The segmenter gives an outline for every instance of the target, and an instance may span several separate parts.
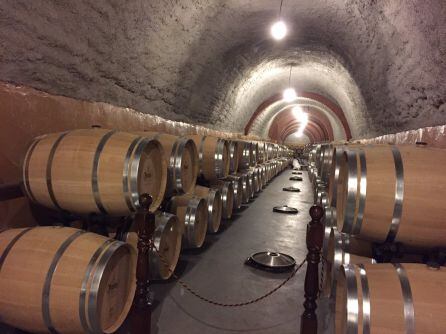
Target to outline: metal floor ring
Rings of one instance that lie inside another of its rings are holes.
[[[283,191],[292,192],[298,192],[302,191],[298,188],[293,186],[288,186],[290,187],[285,187],[282,189]]]
[[[246,264],[250,265],[256,268],[268,271],[275,272],[282,272],[290,270],[296,265],[295,259],[289,255],[278,252],[264,251],[262,252],[258,252],[253,254],[246,260]]]
[[[277,206],[273,208],[273,212],[281,213],[292,214],[297,214],[298,212],[298,210],[296,208],[287,206],[288,205],[285,205],[281,206]]]

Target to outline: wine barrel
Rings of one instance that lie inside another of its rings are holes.
[[[167,184],[166,197],[170,197],[175,194],[180,194],[193,192],[199,171],[199,160],[197,148],[193,140],[185,137],[180,137],[163,133],[146,131],[138,134],[144,137],[150,137],[157,140],[162,144],[165,154],[164,156],[168,167],[168,179]]]
[[[250,146],[247,142],[243,141],[238,141],[238,171],[243,171],[249,168],[250,162]]]
[[[245,173],[238,173],[237,176],[241,177],[243,185],[243,196],[242,203],[246,204],[249,203],[251,196],[251,181],[249,177],[248,176],[247,172],[243,172]]]
[[[201,186],[195,186],[195,195],[206,200],[207,202],[208,216],[208,220],[207,231],[210,233],[215,233],[219,230],[221,223],[223,207],[222,198],[221,192],[217,189],[213,189]]]
[[[325,215],[324,236],[322,248],[322,257],[325,261],[327,259],[328,249],[328,245],[330,238],[332,228],[335,228],[337,232],[336,223],[337,222],[333,219],[335,215],[335,209],[331,207],[327,209],[326,208]]]
[[[238,169],[239,163],[239,142],[237,141],[231,140],[233,141],[229,141],[229,173],[236,173]]]
[[[337,185],[339,181],[339,173],[341,161],[343,157],[344,151],[350,149],[358,149],[366,145],[360,144],[340,144],[338,145],[334,145],[331,158],[330,170],[328,179],[327,188],[328,201],[332,207],[336,207],[337,191]],[[382,146],[382,144],[373,144],[373,146]],[[372,146],[371,144],[366,146]]]
[[[240,209],[243,201],[243,190],[244,192],[243,185],[243,178],[240,176],[233,175],[229,175],[225,180],[231,181],[233,185],[234,193],[234,204],[233,204],[235,209]]]
[[[260,190],[264,188],[266,184],[266,180],[264,170],[263,165],[257,165],[256,168],[258,174],[259,184]]]
[[[265,142],[265,162],[269,161],[271,159],[271,155],[270,151],[271,151],[270,147],[270,143],[269,142]]]
[[[326,210],[329,206],[327,194],[325,188],[318,188],[317,190],[317,194],[315,203],[318,205],[322,206]]]
[[[446,211],[443,199],[446,195],[446,180],[443,167],[446,163],[446,150],[424,147],[417,147],[412,145],[398,146],[367,146],[357,149],[350,149],[344,152],[340,167],[337,200],[337,226],[340,231],[357,235],[362,238],[377,242],[392,241],[401,242],[409,246],[433,248],[446,246],[446,223],[443,223]]]
[[[265,142],[258,142],[258,153],[259,151],[257,162],[260,163],[264,163],[262,162],[266,161],[266,156],[265,158],[266,153]]]
[[[129,214],[136,211],[140,207],[139,196],[144,193],[150,194],[154,200],[151,206],[152,211],[159,207],[163,199],[166,187],[167,177],[167,166],[165,162],[163,149],[159,141],[135,135],[130,133],[101,129],[83,129],[42,136],[35,139],[27,151],[23,166],[23,177],[26,193],[33,201],[50,208],[85,214],[96,213],[120,216]]]
[[[330,174],[328,180],[327,194],[329,203],[331,207],[336,207],[337,192],[337,185],[339,181],[339,172],[340,164],[344,150],[345,150],[345,146],[337,146],[339,147],[334,147],[332,155],[332,160],[330,170]]]
[[[174,196],[170,201],[168,205],[168,211],[176,215],[180,221],[182,233],[182,248],[200,248],[203,244],[205,239],[208,221],[208,213],[206,200],[196,197],[192,193],[179,196]]]
[[[153,241],[158,253],[155,249],[151,249],[149,253],[149,272],[151,280],[165,280],[170,278],[174,271],[178,262],[181,249],[182,231],[182,226],[177,216],[172,214],[159,211],[155,213],[155,230],[153,236]],[[127,242],[138,252],[137,246],[138,240],[137,228],[136,224],[133,224],[132,229],[128,232],[124,233],[120,240]]]
[[[272,178],[272,167],[270,162],[267,162],[265,165],[266,170],[267,174],[267,182],[270,182]]]
[[[247,179],[250,185],[250,189],[249,198],[254,198],[256,192],[257,186],[256,182],[257,182],[255,174],[250,170],[248,171],[247,172]]]
[[[329,179],[331,170],[331,166],[333,158],[333,155],[334,145],[330,143],[331,144],[326,144],[322,145],[320,159],[320,176],[321,180],[327,183]]]
[[[253,157],[255,153],[253,151],[253,147],[251,143],[252,142],[244,141],[243,144],[242,164],[242,166],[241,170],[245,170],[250,168],[253,164]]]
[[[331,228],[330,235],[328,241],[326,257],[324,263],[324,270],[322,275],[323,277],[322,292],[325,296],[329,296],[331,292],[334,288],[336,283],[336,278],[342,265],[347,264],[376,263],[376,262],[373,258],[373,252],[372,245],[369,241],[362,240],[350,235],[338,232],[336,228]]]
[[[446,297],[446,268],[432,269],[423,264],[365,264],[361,265],[344,265],[341,269],[337,280],[336,291],[335,318],[335,334],[360,333],[376,333],[383,334],[392,333],[431,334],[446,333],[446,323],[443,319],[446,309],[444,301]]]
[[[258,144],[255,142],[250,142],[250,166],[252,167],[256,165],[258,160],[259,151],[258,148]]]
[[[261,167],[263,169],[264,177],[265,186],[267,185],[269,181],[268,165],[269,164],[265,162],[265,163],[262,164]]]
[[[255,192],[257,193],[261,191],[262,187],[262,183],[260,170],[257,168],[255,167],[251,170],[254,175]]]
[[[2,322],[26,331],[41,333],[111,333],[116,331],[126,318],[133,301],[136,285],[135,279],[136,271],[136,252],[126,243],[68,227],[36,227],[32,228],[6,230],[0,234],[0,317]]]
[[[229,156],[229,149],[227,141],[223,139],[209,136],[193,135],[188,137],[193,139],[197,147],[198,147],[200,167],[200,176],[207,181],[211,181],[226,177],[229,172],[229,165],[230,161]]]
[[[228,181],[220,180],[216,182],[211,185],[215,188],[218,189],[221,195],[222,203],[222,218],[226,219],[230,219],[232,216],[234,205],[234,189],[232,181]]]

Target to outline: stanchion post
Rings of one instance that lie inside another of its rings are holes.
[[[138,253],[136,275],[137,284],[136,291],[131,314],[130,328],[131,328],[130,334],[150,334],[151,330],[151,302],[149,286],[149,260],[150,244],[155,228],[155,215],[148,210],[152,202],[152,198],[147,194],[140,195],[140,209],[135,216],[135,221],[138,232],[138,245],[137,243]]]
[[[323,207],[314,205],[310,209],[310,215],[312,219],[307,228],[306,242],[308,251],[307,258],[307,269],[305,279],[305,299],[304,306],[305,310],[301,317],[301,334],[317,334],[317,317],[316,313],[317,305],[316,301],[319,293],[319,265],[321,258],[321,251],[323,242],[324,228],[322,221],[324,214]]]

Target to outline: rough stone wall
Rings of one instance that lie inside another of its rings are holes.
[[[132,107],[146,113],[156,114],[170,119],[196,122],[221,129],[240,131],[261,100],[280,91],[287,82],[287,68],[295,62],[306,62],[306,50],[325,49],[336,55],[357,89],[338,89],[340,83],[330,79],[308,87],[335,99],[342,106],[350,106],[355,113],[347,116],[356,136],[370,136],[412,128],[446,123],[446,16],[446,2],[437,0],[345,0],[320,0],[284,1],[283,16],[290,26],[291,34],[286,41],[276,44],[269,39],[268,30],[270,23],[277,18],[279,1],[265,0],[131,0],[127,1],[113,0],[1,0],[0,5],[0,80],[27,85],[56,94]],[[276,79],[269,82],[247,78],[263,71],[277,71]],[[307,74],[294,80],[311,77],[311,65]],[[253,97],[253,91],[263,92]],[[302,89],[308,88],[303,81]]]

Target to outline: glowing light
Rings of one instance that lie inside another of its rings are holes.
[[[293,107],[292,111],[293,115],[295,118],[295,119],[299,120],[302,116],[303,112],[300,106],[297,106]]]
[[[276,21],[271,27],[271,33],[272,37],[276,40],[281,40],[286,36],[287,32],[287,28],[284,22],[282,21]]]
[[[292,88],[288,88],[284,90],[283,95],[283,100],[285,100],[287,102],[291,102],[297,98],[297,96],[296,91]]]
[[[308,123],[308,114],[303,112],[301,108],[298,106],[297,106],[292,109],[293,117],[294,115],[295,119],[300,123],[297,133],[296,131],[296,137],[302,137],[304,131]]]

